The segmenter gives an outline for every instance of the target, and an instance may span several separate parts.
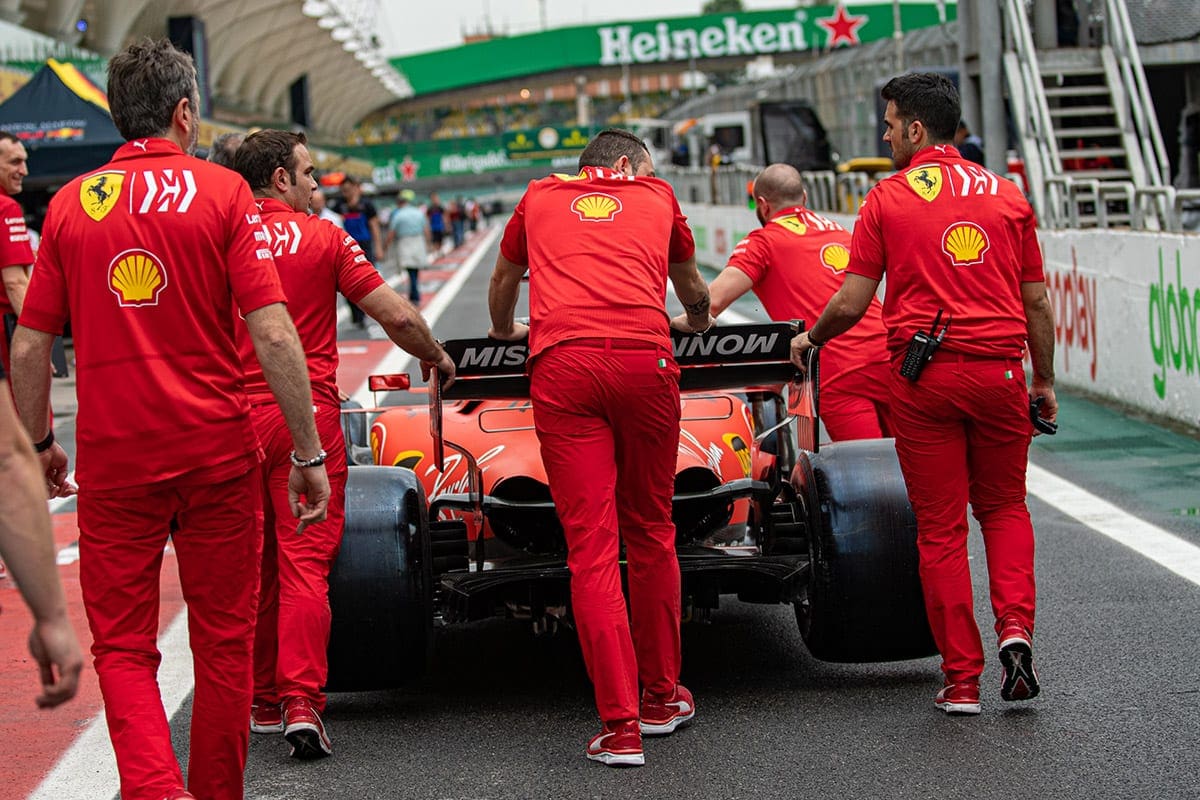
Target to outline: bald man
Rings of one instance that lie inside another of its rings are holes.
[[[735,300],[752,289],[772,320],[803,319],[810,324],[817,319],[831,296],[840,288],[849,259],[851,234],[842,226],[805,208],[807,195],[799,172],[788,164],[772,164],[755,178],[753,189],[757,216],[762,226],[737,243],[725,268],[709,287],[713,316],[718,316]],[[860,325],[828,347],[821,355],[821,418],[832,441],[890,436],[890,414],[888,402],[888,357],[880,301],[873,299]]]

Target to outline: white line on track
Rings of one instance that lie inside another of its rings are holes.
[[[1113,540],[1195,584],[1200,586],[1200,549],[1179,537],[1134,516],[1077,486],[1031,463],[1027,470],[1028,492],[1095,531]]]
[[[33,793],[29,795],[29,800],[56,800],[60,798],[113,798],[119,790],[119,778],[104,715],[102,711],[89,724]],[[187,614],[182,611],[161,634],[158,645],[163,657],[158,674],[161,695],[168,720],[175,715],[192,690],[193,683],[192,662],[188,644]]]
[[[35,791],[29,796],[29,800],[50,800],[54,798],[113,798],[119,790],[119,779],[103,711],[92,720]],[[162,633],[158,642],[163,658],[158,674],[158,682],[168,721],[177,713],[193,689],[192,661],[188,643],[187,611],[181,611]],[[439,288],[433,300],[422,312],[431,327],[450,304],[501,232],[501,227],[494,227],[456,271],[453,277]],[[406,369],[412,356],[395,347],[373,371],[379,373],[400,372]],[[365,382],[353,395],[365,406],[374,404]],[[72,498],[51,500],[51,512],[59,509]]]

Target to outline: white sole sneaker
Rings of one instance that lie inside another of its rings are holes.
[[[657,725],[639,721],[640,732],[644,735],[667,735],[673,733],[677,728],[686,724],[692,720],[695,715],[694,709],[685,714],[674,717],[670,722]]]
[[[589,759],[610,766],[643,766],[645,762],[644,753],[630,754],[622,754],[607,752],[593,753],[588,752],[585,756]]]

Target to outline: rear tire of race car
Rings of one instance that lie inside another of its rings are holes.
[[[328,650],[329,666],[328,691],[362,691],[394,688],[424,673],[432,652],[432,582],[429,525],[423,488],[412,471],[395,467],[351,466],[346,491],[346,516],[341,548],[329,578],[332,625]]]
[[[806,598],[794,604],[804,642],[813,656],[823,661],[860,663],[922,658],[936,653],[926,616],[918,569],[916,526],[892,439],[843,442],[822,446],[819,454],[801,453],[791,481],[808,510],[811,571]]]

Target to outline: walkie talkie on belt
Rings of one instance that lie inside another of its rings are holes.
[[[914,335],[906,351],[900,370],[900,374],[911,381],[916,382],[925,366],[931,359],[944,338],[950,323],[949,318],[940,331],[935,332],[943,316],[943,310],[939,309],[929,332],[919,331]]]

